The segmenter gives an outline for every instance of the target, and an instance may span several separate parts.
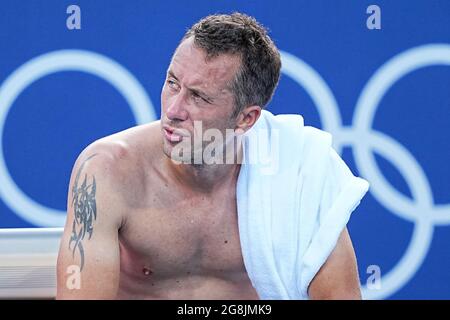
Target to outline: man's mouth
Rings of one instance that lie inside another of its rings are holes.
[[[169,141],[172,142],[179,142],[184,138],[182,137],[187,136],[179,131],[181,130],[178,130],[171,128],[167,126],[164,126],[163,129],[165,138]]]

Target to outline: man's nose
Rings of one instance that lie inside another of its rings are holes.
[[[187,120],[188,116],[188,113],[185,107],[186,103],[181,93],[178,94],[178,95],[171,100],[166,112],[166,115],[168,119],[173,120],[183,121]]]

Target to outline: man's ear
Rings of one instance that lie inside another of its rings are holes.
[[[259,118],[261,114],[261,110],[262,110],[260,106],[249,106],[245,108],[239,113],[239,114],[237,118],[235,130],[236,133],[243,134],[253,126]]]

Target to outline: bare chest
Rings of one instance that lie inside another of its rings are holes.
[[[156,201],[154,205],[145,208],[135,209],[128,214],[126,226],[120,235],[122,268],[135,273],[143,272],[152,274],[154,278],[161,279],[196,275],[228,278],[239,277],[245,272],[239,237],[236,206],[234,197],[217,197],[213,199],[204,199],[200,198],[187,198],[171,202]]]

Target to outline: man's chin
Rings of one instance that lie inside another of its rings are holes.
[[[162,150],[165,155],[169,158],[171,158],[171,155],[173,150],[173,146],[168,143],[165,141],[163,141]]]
[[[174,146],[166,141],[164,141],[163,144],[163,152],[165,156],[175,164],[187,163],[186,162],[186,158],[183,158],[183,156],[177,155],[177,154],[174,149],[175,146]]]

